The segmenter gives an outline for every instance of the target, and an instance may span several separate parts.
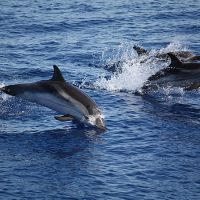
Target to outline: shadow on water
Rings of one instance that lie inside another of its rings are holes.
[[[0,132],[0,141],[1,150],[5,152],[8,156],[15,155],[19,155],[28,159],[45,159],[43,158],[50,159],[62,159],[69,158],[75,156],[84,151],[84,152],[89,153],[89,149],[92,144],[96,142],[100,139],[99,133],[95,130],[90,128],[80,128],[76,129],[72,128],[70,129],[59,129],[47,130],[39,132],[31,133],[26,132],[14,134],[10,133],[9,134]]]

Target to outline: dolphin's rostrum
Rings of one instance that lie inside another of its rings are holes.
[[[10,95],[23,98],[29,101],[34,102],[49,108],[56,111],[63,115],[55,117],[55,119],[62,121],[72,120],[76,120],[82,123],[89,125],[95,126],[98,128],[106,130],[106,128],[103,116],[101,110],[98,108],[96,103],[86,94],[78,88],[65,81],[58,67],[54,64],[54,70],[53,77],[49,80],[44,80],[32,83],[22,84],[9,85],[2,88],[0,90]]]

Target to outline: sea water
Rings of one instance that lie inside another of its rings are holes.
[[[200,54],[200,1],[191,0],[179,2],[169,0],[165,1],[140,0],[130,1],[108,0],[88,1],[84,0],[76,1],[70,1],[58,0],[50,1],[0,0],[0,86],[17,83],[24,83],[50,79],[52,75],[54,63],[59,66],[67,82],[74,83],[95,100],[103,112],[108,130],[103,135],[90,128],[78,127],[70,122],[59,122],[54,119],[55,112],[44,107],[0,93],[0,199],[8,200],[15,199],[111,199],[115,200],[168,199],[200,200],[200,104],[199,91],[186,92],[181,88],[177,87],[173,88],[167,87],[143,96],[133,94],[144,84],[148,77],[169,64],[169,61],[163,62],[153,59],[142,62],[132,47],[137,44],[147,49],[152,53],[185,50]],[[110,73],[105,70],[103,66],[122,60],[122,73]]]

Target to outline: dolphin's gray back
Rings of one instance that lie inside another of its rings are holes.
[[[48,81],[48,84],[43,83],[41,84],[45,84],[42,86],[48,90],[46,91],[51,91],[56,93],[56,96],[60,97],[67,101],[75,101],[82,105],[83,106],[88,110],[89,115],[95,114],[95,109],[97,109],[97,105],[87,94],[83,92],[78,88],[66,82],[62,82],[62,83],[54,81]]]

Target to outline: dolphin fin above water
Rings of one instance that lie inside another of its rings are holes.
[[[172,68],[181,70],[183,71],[184,69],[186,73],[186,71],[192,73],[193,73],[198,71],[199,73],[200,69],[200,63],[186,62],[181,62],[174,54],[170,53],[168,53],[168,57],[169,56],[171,60],[171,64],[167,67],[170,68]]]
[[[174,68],[180,67],[183,63],[172,53],[167,53],[167,54],[171,59],[171,65],[170,63],[169,67]]]
[[[52,78],[49,80],[54,81],[66,82],[62,75],[60,70],[59,69],[56,65],[53,65],[54,70]]]
[[[63,115],[63,116],[59,117],[55,117],[56,119],[61,121],[74,119],[79,122],[85,124],[89,125],[94,126],[100,129],[106,130],[106,128],[102,112],[98,107],[95,101],[90,98],[87,94],[82,91],[77,87],[65,81],[61,72],[58,67],[55,65],[53,66],[54,70],[53,74],[52,79],[39,81],[32,83],[19,84],[4,86],[0,90],[7,94],[25,99],[32,102],[36,103],[54,110]]]
[[[182,72],[186,72],[193,73],[200,71],[200,63],[185,63],[179,60],[174,54],[170,53],[168,53],[168,55],[171,59],[171,62],[169,66],[157,72],[153,75],[148,78],[148,81],[151,81],[159,79],[163,77],[165,77],[172,74],[178,74]]]

